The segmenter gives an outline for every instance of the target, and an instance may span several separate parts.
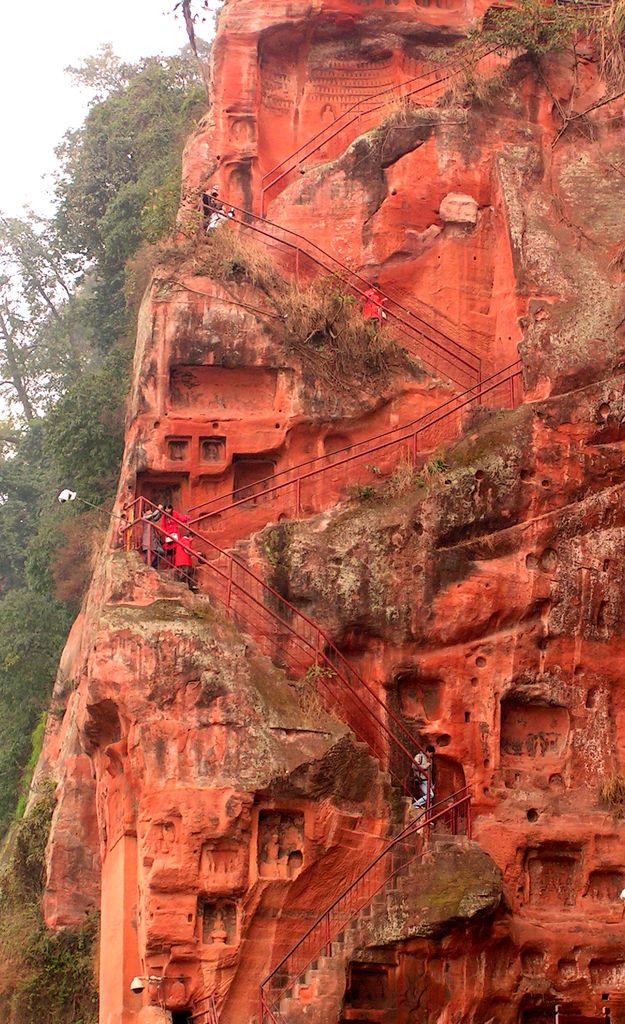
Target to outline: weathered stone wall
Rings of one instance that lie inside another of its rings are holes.
[[[511,413],[466,410],[464,436],[414,479],[388,490],[389,465],[373,466],[374,493],[334,509],[346,481],[327,479],[303,511],[323,514],[245,540],[272,518],[260,505],[211,525],[211,539],[228,544],[317,622],[420,739],[435,744],[438,796],[472,785],[478,854],[459,845],[417,871],[404,932],[387,928],[349,964],[335,963],[332,999],[304,1004],[306,1020],[321,1024],[342,1020],[547,1024],[559,998],[593,1010],[601,996],[622,988],[623,825],[599,799],[599,784],[623,770],[623,512],[622,240],[625,236],[618,107],[602,108],[558,138],[561,110],[583,111],[603,90],[592,54],[579,53],[576,67],[565,57],[547,57],[541,70],[520,59],[487,102],[439,105],[338,137],[267,198],[269,216],[329,249],[481,356],[485,373],[522,356],[526,403]],[[113,532],[63,657],[40,773],[55,772],[58,801],[49,849],[46,917],[53,928],[73,924],[99,904],[102,912],[101,1024],[166,1020],[156,1004],[182,1012],[201,994],[216,991],[223,1024],[254,1021],[259,983],[314,917],[374,855],[405,814],[380,767],[340,720],[301,703],[301,691],[204,597],[148,570]],[[280,326],[260,314],[266,295],[248,280],[212,280],[201,267],[201,239],[191,255],[159,266],[142,307],[117,511],[137,494],[173,497],[184,509],[436,409],[453,393],[449,384],[414,366],[394,362],[377,386],[330,387],[285,346]],[[233,202],[258,211],[262,176],[361,96],[420,73],[482,10],[461,3],[414,4],[405,0],[318,0],[271,5],[229,0],[221,13],[213,63],[213,104],[185,154],[185,209],[210,180]],[[128,987],[134,974],[171,978],[136,997]]]

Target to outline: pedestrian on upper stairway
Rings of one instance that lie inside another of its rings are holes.
[[[161,525],[164,532],[162,543],[164,551],[164,555],[167,560],[167,567],[174,567],[174,562],[175,542],[179,533],[179,525],[176,511],[171,503],[165,503],[163,511],[163,515]]]
[[[429,804],[434,801],[434,755],[435,751],[433,746],[428,745],[425,751],[420,751],[414,756],[412,770],[413,774],[414,796],[412,805],[413,809],[425,808],[428,803],[428,792],[429,794]]]
[[[388,301],[378,290],[375,285],[371,285],[363,294],[361,298],[363,305],[362,313],[363,317],[366,321],[371,322],[377,327],[381,325],[382,321],[386,318],[386,313],[382,306]]]
[[[163,505],[159,504],[157,508],[143,514],[142,543],[142,550],[145,558],[146,564],[157,570],[159,562],[159,557],[163,557],[164,551],[161,541],[161,535],[158,529],[155,529],[155,524],[160,522],[164,513]]]
[[[205,232],[211,231],[219,224],[221,219],[225,212],[223,204],[219,199],[218,189],[214,187],[202,193],[202,208],[203,220]]]
[[[193,564],[193,549],[192,551],[193,538],[188,533],[184,533],[182,537],[176,541],[174,557],[176,572],[176,578],[181,582],[186,582],[190,590],[196,591],[195,578],[195,572]]]

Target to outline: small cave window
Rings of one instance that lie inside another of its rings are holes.
[[[173,1012],[172,1017],[172,1024],[191,1024],[192,1020],[192,1015],[191,1010],[186,1010],[178,1012]]]

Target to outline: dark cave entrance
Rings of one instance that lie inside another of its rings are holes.
[[[186,1010],[172,1013],[172,1024],[191,1024],[192,1019],[191,1010]]]

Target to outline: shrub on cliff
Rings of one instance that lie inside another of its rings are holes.
[[[506,50],[526,52],[534,56],[540,56],[549,52],[570,47],[578,31],[588,25],[588,12],[574,4],[555,4],[547,6],[539,0],[519,0],[519,4],[512,8],[494,8],[487,12],[483,27],[474,38],[481,44],[485,42],[494,46],[501,46]]]
[[[54,803],[54,785],[43,783],[39,797],[26,818],[15,827],[0,870],[0,953],[3,963],[3,990],[0,994],[0,1013],[7,1024],[97,1024],[97,994],[94,970],[95,950],[98,928],[97,920],[90,917],[80,929],[68,929],[55,935],[46,930],[41,919],[40,906],[45,874],[45,853]]]

